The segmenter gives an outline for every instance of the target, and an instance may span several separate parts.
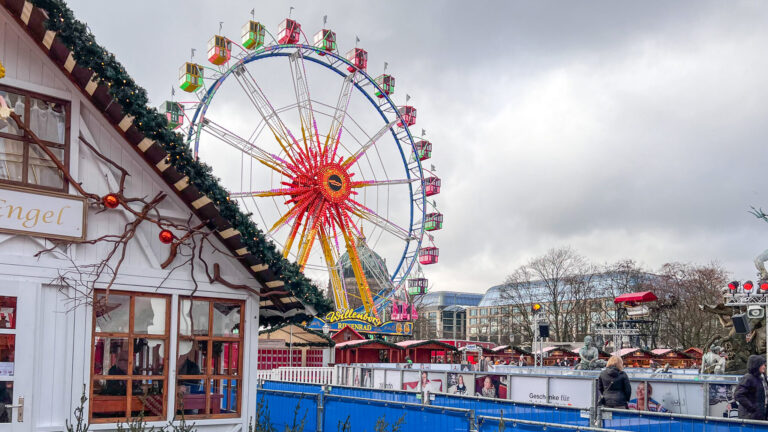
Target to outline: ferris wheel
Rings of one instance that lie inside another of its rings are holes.
[[[261,23],[251,19],[243,26],[239,43],[219,34],[209,40],[206,55],[207,64],[198,64],[193,57],[180,68],[179,87],[190,95],[190,100],[168,101],[161,106],[172,128],[183,128],[196,156],[208,164],[239,203],[283,251],[285,257],[296,261],[303,271],[321,286],[329,286],[337,310],[356,309],[377,317],[392,304],[402,304],[403,295],[424,295],[428,285],[419,266],[437,263],[439,254],[430,231],[441,230],[443,217],[432,197],[440,192],[441,183],[433,168],[427,171],[421,163],[431,157],[432,144],[422,136],[414,137],[410,130],[416,123],[417,110],[407,102],[401,106],[394,103],[395,78],[385,71],[374,78],[368,73],[368,51],[356,46],[341,56],[334,31],[319,29],[310,43],[297,20],[287,18],[280,23],[276,37]],[[414,318],[405,308],[392,308],[392,320],[409,320]]]

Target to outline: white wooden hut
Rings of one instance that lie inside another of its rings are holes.
[[[0,431],[63,431],[84,394],[87,398],[84,415],[92,430],[115,429],[116,423],[141,414],[150,424],[164,425],[183,416],[202,430],[243,431],[256,411],[257,340],[260,324],[304,319],[327,307],[317,289],[288,269],[284,260],[271,258],[257,235],[246,240],[240,230],[247,218],[230,210],[226,215],[220,197],[204,191],[216,188],[187,173],[193,172],[166,152],[169,143],[136,121],[131,100],[116,101],[109,88],[120,85],[84,66],[91,44],[67,45],[67,38],[88,36],[74,27],[56,33],[56,25],[72,25],[61,1],[37,2],[47,10],[23,0],[0,0],[0,62],[6,73],[0,80],[0,95],[25,126],[20,128],[13,118],[0,119]],[[173,256],[170,245],[160,241],[161,227],[143,219],[126,243],[125,256],[115,274],[122,248],[108,261],[115,244],[102,240],[88,245],[81,240],[124,234],[144,206],[142,202],[118,203],[95,200],[120,190],[120,166],[129,173],[124,190],[124,197],[165,197],[152,214],[190,230],[171,229],[162,240],[181,243],[185,234],[208,235],[209,245],[190,265],[189,254]],[[40,148],[40,143],[61,159],[72,183]],[[108,263],[95,283],[97,265]],[[85,198],[77,186],[93,197]]]

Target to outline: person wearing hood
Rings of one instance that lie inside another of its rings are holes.
[[[748,358],[747,367],[748,371],[740,380],[734,393],[734,399],[739,405],[738,412],[741,419],[766,420],[766,388],[767,384],[764,375],[766,371],[766,359],[762,356],[756,355],[752,355]]]
[[[605,368],[601,373],[598,379],[598,389],[601,395],[599,404],[609,408],[627,408],[629,400],[632,394],[631,385],[628,376],[623,370],[623,362],[621,357],[614,355],[608,361]]]

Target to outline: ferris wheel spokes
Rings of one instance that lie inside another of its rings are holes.
[[[399,120],[396,116],[396,118],[387,124],[383,127],[375,134],[352,155],[342,162],[341,166],[345,168],[354,163],[383,136],[387,132],[396,124],[397,124]]]
[[[350,262],[358,287],[363,305],[367,313],[374,316],[379,317],[378,313],[371,294],[367,279],[363,270],[359,254],[355,244],[355,241],[348,227],[356,227],[349,216],[341,212],[337,207],[335,210],[336,224],[343,235],[347,252],[349,256]]]
[[[338,255],[329,242],[328,234],[322,225],[319,232],[319,239],[323,253],[329,272],[331,285],[333,292],[334,300],[337,310],[344,310],[349,308],[349,304],[346,291],[343,284],[337,267],[338,259]]]
[[[332,120],[330,130],[326,138],[323,150],[323,162],[332,162],[335,158],[343,128],[343,124],[346,117],[353,88],[354,80],[354,73],[347,76],[343,82]],[[332,149],[329,153],[328,148],[329,140],[333,140]]]
[[[296,172],[296,167],[278,156],[268,152],[247,140],[230,131],[209,118],[204,118],[201,122],[202,130],[212,136],[252,157],[264,165],[283,175],[290,176],[289,171]]]
[[[302,136],[306,153],[311,156],[310,148],[314,148],[318,154],[320,151],[320,140],[316,121],[315,121],[311,98],[307,80],[303,56],[300,50],[298,50],[289,56],[289,63],[292,74],[294,87],[300,119]],[[314,158],[310,158],[310,162],[317,162]]]
[[[249,71],[242,64],[233,73],[235,78],[243,89],[248,97],[254,105],[257,111],[271,131],[280,146],[294,165],[301,166],[308,169],[308,155],[304,154],[297,140],[279,116],[262,91]]]
[[[350,200],[356,207],[351,209],[350,212],[356,216],[362,218],[395,236],[406,241],[413,239],[408,231],[378,214],[374,211],[354,200]]]

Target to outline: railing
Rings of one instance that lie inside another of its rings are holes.
[[[262,380],[268,380],[316,384],[334,384],[334,367],[282,367],[270,370],[257,370],[257,377]]]
[[[338,424],[349,420],[352,431],[373,430],[372,423],[383,416],[390,425],[405,414],[406,425],[402,430],[417,430],[422,426],[428,426],[430,430],[480,432],[499,431],[554,432],[618,430],[644,432],[656,431],[673,432],[725,431],[732,432],[768,432],[768,422],[717,417],[603,408],[581,410],[545,404],[527,404],[477,397],[424,394],[404,391],[364,389],[344,386],[333,386],[267,381],[259,390],[261,403],[268,403],[271,417],[280,430],[292,423],[297,404],[299,408],[298,419],[306,415],[306,422],[313,424],[304,431],[336,431]],[[436,417],[434,413],[445,413],[445,418]]]
[[[385,422],[391,425],[401,421],[401,430],[419,430],[426,427],[431,431],[478,432],[515,431],[538,432],[563,432],[584,431],[605,432],[609,430],[582,426],[565,425],[549,422],[526,420],[504,417],[476,416],[474,410],[468,409],[429,405],[423,401],[419,403],[404,402],[338,395],[325,392],[311,393],[264,389],[259,389],[259,412],[271,422],[271,426],[279,430],[295,430],[300,429],[306,432],[334,432],[338,430],[348,430],[353,431],[374,430],[378,422]],[[260,417],[257,421],[261,423],[265,419]],[[503,421],[504,427],[499,426]]]
[[[729,418],[705,416],[697,416],[673,413],[641,412],[631,410],[600,408],[598,414],[598,424],[610,429],[619,428],[629,431],[636,431],[640,432],[660,430],[667,431],[717,431],[740,432],[768,432],[768,422],[734,418]]]

